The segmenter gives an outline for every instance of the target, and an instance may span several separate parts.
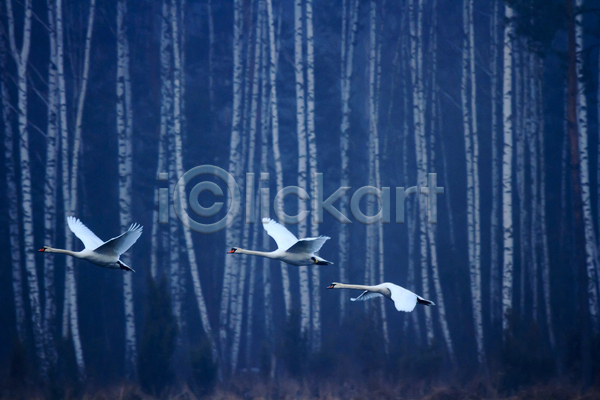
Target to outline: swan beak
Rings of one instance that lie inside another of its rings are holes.
[[[45,252],[45,248],[42,248],[37,251],[39,252]]]
[[[227,254],[231,254],[235,253],[235,250],[233,249],[229,251],[228,250]]]
[[[334,287],[333,283],[332,285],[328,286],[327,289],[333,289]]]

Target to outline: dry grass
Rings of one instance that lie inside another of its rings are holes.
[[[435,387],[424,384],[400,385],[395,386],[382,380],[375,379],[368,382],[357,383],[348,381],[338,383],[331,380],[318,382],[306,380],[283,379],[276,381],[267,381],[252,375],[247,376],[243,375],[229,382],[217,385],[212,394],[198,398],[186,384],[172,389],[162,397],[156,397],[145,393],[136,385],[128,383],[99,388],[89,388],[77,396],[74,390],[66,390],[64,400],[269,400],[273,399],[290,400],[314,399],[333,400],[370,400],[375,399],[390,400],[394,399],[411,400],[558,400],[600,400],[600,388],[593,388],[582,394],[580,387],[566,387],[558,384],[531,387],[510,395],[500,395],[478,383],[472,383],[461,388],[439,386]],[[18,393],[0,392],[0,400],[47,400],[40,389],[24,388]]]

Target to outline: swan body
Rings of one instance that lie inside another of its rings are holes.
[[[57,253],[66,254],[78,258],[86,260],[101,267],[113,269],[121,269],[136,272],[120,260],[120,256],[134,244],[142,234],[142,227],[138,224],[132,224],[128,230],[122,234],[105,242],[99,238],[77,218],[69,216],[67,222],[70,229],[84,244],[84,250],[78,252],[62,249],[57,249],[47,246],[40,249],[39,252]]]
[[[267,218],[263,218],[262,222],[267,234],[273,238],[276,242],[278,249],[271,252],[254,251],[235,247],[228,252],[230,254],[246,254],[260,256],[280,260],[292,265],[301,266],[314,264],[319,265],[327,265],[332,263],[314,254],[319,251],[323,244],[331,237],[323,236],[312,238],[297,239],[295,235],[282,225],[271,219]]]
[[[351,301],[362,301],[382,296],[393,301],[397,310],[399,311],[410,312],[415,308],[416,304],[422,304],[428,306],[436,304],[431,301],[427,300],[400,286],[387,282],[372,286],[366,285],[360,285],[346,284],[334,282],[327,289],[354,289],[363,290],[362,294],[355,298],[351,298]]]

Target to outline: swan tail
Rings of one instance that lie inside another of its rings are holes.
[[[135,270],[127,265],[120,261],[118,261],[118,265],[119,265],[121,269],[128,271],[135,272]]]
[[[420,304],[427,305],[425,306],[435,305],[435,303],[429,300],[427,300],[419,296],[417,296],[417,303]]]

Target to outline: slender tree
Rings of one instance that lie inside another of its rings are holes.
[[[183,71],[183,67],[180,58],[178,24],[180,20],[178,17],[178,13],[176,0],[172,0],[171,7],[171,28],[173,48],[173,134],[175,141],[175,166],[178,176],[183,176],[183,163],[181,133],[181,82],[180,78]],[[192,237],[189,229],[183,229],[183,233],[194,292],[202,326],[205,334],[211,345],[212,355],[214,363],[218,361],[218,354],[216,344],[213,338],[212,330],[208,316],[208,313],[201,285]],[[184,189],[183,185],[178,185],[178,198],[182,202],[181,209],[184,209]],[[188,215],[184,213],[181,217],[182,223],[185,227],[189,227]]]
[[[157,174],[157,179],[161,173],[167,173],[167,146],[168,128],[170,124],[170,120],[172,99],[172,89],[170,73],[171,69],[170,44],[169,19],[170,10],[167,1],[163,0],[162,5],[160,47],[160,65],[161,87],[160,118],[159,145],[158,151]],[[151,244],[152,245],[151,264],[151,274],[154,279],[157,279],[158,273],[158,255],[159,209],[159,188],[156,187],[154,193],[154,200],[153,221]]]
[[[341,187],[349,187],[348,166],[349,139],[350,119],[350,104],[351,82],[353,66],[353,57],[357,28],[359,0],[343,0],[342,26],[341,71],[341,92],[342,114],[340,142],[341,166]],[[348,265],[350,248],[349,241],[349,228],[347,223],[341,222],[339,228],[339,250],[340,282],[346,282],[348,275]],[[346,306],[347,300],[343,293],[340,293],[340,322],[344,319],[346,312]],[[345,214],[348,209],[348,197],[343,195],[340,201],[340,211]]]
[[[544,295],[544,302],[547,328],[551,346],[555,349],[556,343],[552,319],[550,280],[550,263],[548,239],[548,234],[546,218],[546,188],[545,147],[544,142],[545,128],[542,103],[543,98],[542,87],[543,74],[540,72],[536,78],[536,98],[537,104],[536,109],[538,117],[539,125],[538,139],[540,180],[540,186],[539,190],[540,194],[540,220],[539,227],[541,234],[542,258],[542,284]],[[537,70],[542,71],[542,62],[539,58],[537,61]]]
[[[7,187],[6,195],[8,204],[10,248],[12,269],[12,284],[15,309],[16,328],[17,338],[21,343],[25,343],[26,335],[26,318],[23,289],[22,274],[20,240],[20,227],[18,219],[18,199],[15,166],[17,161],[14,156],[14,150],[12,108],[10,104],[9,83],[9,79],[7,67],[7,51],[4,39],[4,35],[0,35],[0,69],[2,72],[0,78],[0,94],[2,98],[2,104],[4,131],[4,158],[6,171]],[[0,30],[4,31],[3,21],[0,19]]]
[[[296,97],[296,123],[298,146],[298,185],[303,191],[307,191],[307,149],[306,126],[305,83],[304,76],[305,68],[303,49],[303,0],[295,0],[294,5],[294,62]],[[307,266],[299,266],[300,318],[300,325],[302,334],[310,334],[310,304],[308,270]],[[298,237],[303,238],[307,236],[307,221],[303,217],[298,224]],[[301,215],[307,213],[306,199],[299,197],[298,202],[298,214]]]
[[[468,233],[471,297],[478,356],[478,363],[483,364],[485,359],[481,302],[481,286],[480,245],[479,202],[477,125],[476,102],[476,85],[474,29],[473,20],[473,0],[463,0],[463,29],[462,70],[461,101],[463,112],[463,125],[465,137],[465,145],[467,169],[467,201]]]
[[[513,285],[513,235],[512,212],[512,138],[513,134],[512,89],[512,49],[514,30],[512,22],[513,10],[509,4],[505,4],[504,18],[505,18],[503,50],[503,104],[502,108],[503,118],[503,144],[502,175],[503,239],[504,245],[502,279],[502,330],[506,333],[509,326],[508,316],[512,309]]]
[[[566,117],[567,134],[569,138],[571,183],[572,189],[571,198],[572,202],[573,240],[572,250],[575,254],[575,263],[577,270],[579,320],[580,324],[580,335],[581,374],[584,385],[588,386],[591,382],[591,360],[590,321],[593,303],[589,297],[589,283],[590,259],[589,244],[587,240],[583,213],[584,213],[582,181],[583,168],[581,164],[582,157],[580,148],[581,136],[578,130],[578,106],[581,107],[581,103],[578,104],[578,69],[579,63],[577,53],[577,47],[581,49],[582,43],[578,44],[577,36],[580,35],[580,41],[582,32],[576,30],[576,13],[573,0],[566,0],[567,26],[567,84]]]
[[[271,119],[272,141],[273,153],[276,175],[276,187],[278,192],[283,189],[283,172],[279,142],[279,121],[277,101],[276,73],[277,71],[278,53],[275,38],[275,25],[273,13],[272,0],[267,0],[267,10],[269,30],[270,68],[270,97]],[[282,286],[284,298],[286,314],[286,318],[289,318],[291,311],[291,299],[288,267],[285,263],[281,262]],[[280,201],[275,205],[277,209],[277,214],[281,215],[283,211],[283,203]]]
[[[594,333],[598,333],[600,329],[600,317],[598,307],[598,253],[592,216],[589,171],[588,140],[586,85],[586,78],[584,74],[583,13],[578,11],[575,15],[575,40],[577,87],[577,122],[579,145],[579,167],[583,213],[587,275],[588,306]],[[576,0],[576,9],[580,10],[583,4],[583,0]]]
[[[498,119],[499,100],[498,81],[498,48],[499,44],[498,35],[499,6],[500,2],[494,1],[492,4],[492,11],[490,17],[490,73],[491,121],[491,133],[492,167],[491,171],[492,177],[492,194],[491,227],[490,239],[491,247],[490,280],[490,321],[495,322],[500,319],[500,291],[499,244],[500,224],[499,220],[500,200],[500,190],[499,149],[498,132],[499,128]]]
[[[55,243],[56,234],[57,171],[58,147],[58,121],[57,117],[58,111],[57,70],[55,11],[54,2],[47,0],[49,47],[48,82],[48,112],[46,163],[46,176],[44,182],[44,243]],[[55,331],[54,320],[56,313],[54,277],[54,257],[44,257],[44,326],[46,355],[50,366],[55,366],[57,359],[57,354],[55,342]]]
[[[129,48],[126,27],[127,6],[125,0],[120,0],[117,4],[117,74],[116,85],[117,101],[116,106],[118,145],[119,182],[119,215],[121,231],[125,231],[132,222],[131,212],[132,182],[132,125],[131,100],[129,70]],[[123,286],[125,321],[125,370],[128,378],[135,378],[137,354],[136,337],[134,318],[133,293],[131,273],[124,273],[123,278]],[[129,253],[121,255],[124,263],[131,265]]]
[[[306,25],[306,64],[307,86],[307,96],[306,100],[307,108],[307,132],[309,159],[309,176],[311,179],[311,188],[312,210],[317,210],[317,185],[316,181],[317,167],[317,150],[315,130],[315,89],[314,66],[314,45],[313,12],[313,0],[306,0],[306,13],[305,17]],[[316,265],[311,268],[312,278],[311,308],[312,314],[312,336],[311,341],[313,351],[318,351],[321,346],[321,316],[320,305],[321,301],[320,270]],[[310,233],[313,238],[319,236],[319,231],[314,212],[313,214]]]
[[[430,40],[430,55],[431,59],[430,88],[431,92],[430,99],[431,119],[429,136],[430,140],[429,147],[422,150],[428,155],[430,162],[429,169],[435,172],[435,141],[436,133],[435,124],[438,119],[436,115],[440,110],[436,107],[438,103],[437,96],[437,0],[434,0],[432,4],[432,21],[429,34]],[[437,254],[437,245],[436,240],[437,226],[429,221],[427,229],[431,266],[432,280],[436,296],[438,311],[438,316],[442,332],[450,360],[455,365],[455,361],[454,347],[446,317],[445,302],[439,274],[439,270]],[[478,158],[475,151],[474,159]],[[475,195],[479,196],[477,190]],[[478,210],[478,203],[475,204]]]
[[[410,23],[410,72],[412,88],[413,126],[414,131],[417,168],[417,179],[418,185],[423,187],[427,186],[426,170],[428,166],[425,139],[426,141],[424,124],[425,100],[423,90],[423,74],[422,70],[423,46],[422,24],[423,16],[423,0],[414,0],[409,3]],[[426,196],[419,196],[419,226],[421,275],[423,296],[429,297],[429,282],[427,242],[426,209]],[[425,312],[427,343],[431,344],[434,338],[433,322],[431,315],[431,311],[428,307]]]
[[[18,49],[16,44],[14,15],[12,5],[12,0],[7,0],[6,4],[8,19],[8,34],[10,51],[17,67],[18,111],[19,146],[21,185],[21,201],[22,205],[24,256],[27,276],[29,299],[32,317],[33,335],[38,366],[42,379],[46,379],[47,369],[47,362],[45,354],[43,325],[37,272],[34,255],[34,242],[33,211],[31,183],[28,124],[28,112],[27,107],[28,101],[27,68],[29,60],[31,36],[32,4],[31,0],[27,0],[24,5],[24,22],[21,49]]]
[[[243,32],[243,3],[239,0],[234,0],[234,7],[233,64],[233,108],[232,131],[230,141],[229,166],[229,173],[236,177],[240,171],[242,154],[241,149],[242,125],[242,83],[243,75],[242,50],[243,42],[242,38]],[[221,298],[221,303],[219,321],[219,331],[221,351],[221,357],[224,361],[230,359],[227,354],[227,350],[229,346],[227,336],[229,317],[234,311],[230,306],[235,289],[235,283],[233,267],[234,261],[232,257],[226,257]],[[240,228],[239,224],[235,221],[226,228],[226,246],[231,247],[239,242],[239,236]]]

